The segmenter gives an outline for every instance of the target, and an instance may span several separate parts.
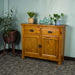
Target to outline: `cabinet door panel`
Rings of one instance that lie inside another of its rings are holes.
[[[52,57],[57,58],[58,54],[58,38],[54,37],[42,37],[42,56],[50,57],[54,58]]]
[[[24,46],[25,50],[25,54],[28,56],[35,56],[33,57],[38,56],[39,56],[39,47],[38,49],[39,41],[39,36],[38,35],[34,36],[36,35],[27,35],[25,36],[24,37],[24,42],[25,40],[24,44],[25,48]]]

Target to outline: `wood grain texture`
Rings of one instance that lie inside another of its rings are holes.
[[[60,64],[61,66],[61,61],[65,60],[64,59],[64,49],[65,45],[64,47],[65,41],[65,29],[66,25],[57,26],[53,25],[47,25],[33,24],[25,24],[23,23],[21,24],[22,28],[22,57],[24,60],[25,56],[33,57],[37,58],[50,60],[55,61],[57,61],[59,66]]]
[[[49,37],[42,37],[42,55],[46,54],[46,56],[49,55],[47,56],[52,55],[53,55],[57,57],[58,53],[57,55],[58,47],[58,38],[54,38],[53,36],[53,38]]]
[[[26,34],[28,35],[24,35],[24,41],[23,39],[24,43],[23,42],[24,46],[24,53],[26,53],[33,56],[33,53],[36,57],[38,55],[39,57],[39,47],[38,47],[40,40],[39,39],[39,35],[34,36],[36,35],[30,35]]]
[[[45,27],[47,28],[42,28],[42,34],[47,35],[59,35],[60,33],[58,28],[49,28]]]

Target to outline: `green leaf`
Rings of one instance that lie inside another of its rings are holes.
[[[51,16],[51,21],[53,19]]]
[[[33,12],[27,12],[27,14],[28,14],[31,19],[35,14],[34,12]]]
[[[63,12],[62,14],[61,12],[61,16],[64,16]]]
[[[51,17],[51,15],[48,16]]]
[[[9,10],[13,13],[13,9]]]
[[[58,14],[54,14],[55,19],[57,16],[58,18]]]
[[[55,24],[57,21],[55,18],[54,20]]]

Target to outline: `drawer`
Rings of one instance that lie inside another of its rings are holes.
[[[60,33],[59,29],[57,28],[42,28],[42,34],[45,35],[59,35]]]
[[[36,26],[25,26],[24,29],[24,33],[29,34],[39,34],[40,32],[40,28],[39,28]]]

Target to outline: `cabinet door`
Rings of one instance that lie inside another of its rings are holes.
[[[25,52],[24,50],[25,56],[35,57],[38,57],[39,55],[39,50],[38,46],[40,42],[39,39],[39,35],[25,35],[24,38],[24,48]]]
[[[42,57],[46,58],[47,59],[53,59],[51,60],[55,59],[54,60],[58,57],[58,37],[53,36],[55,37],[52,36],[50,37],[43,36],[42,39]]]

